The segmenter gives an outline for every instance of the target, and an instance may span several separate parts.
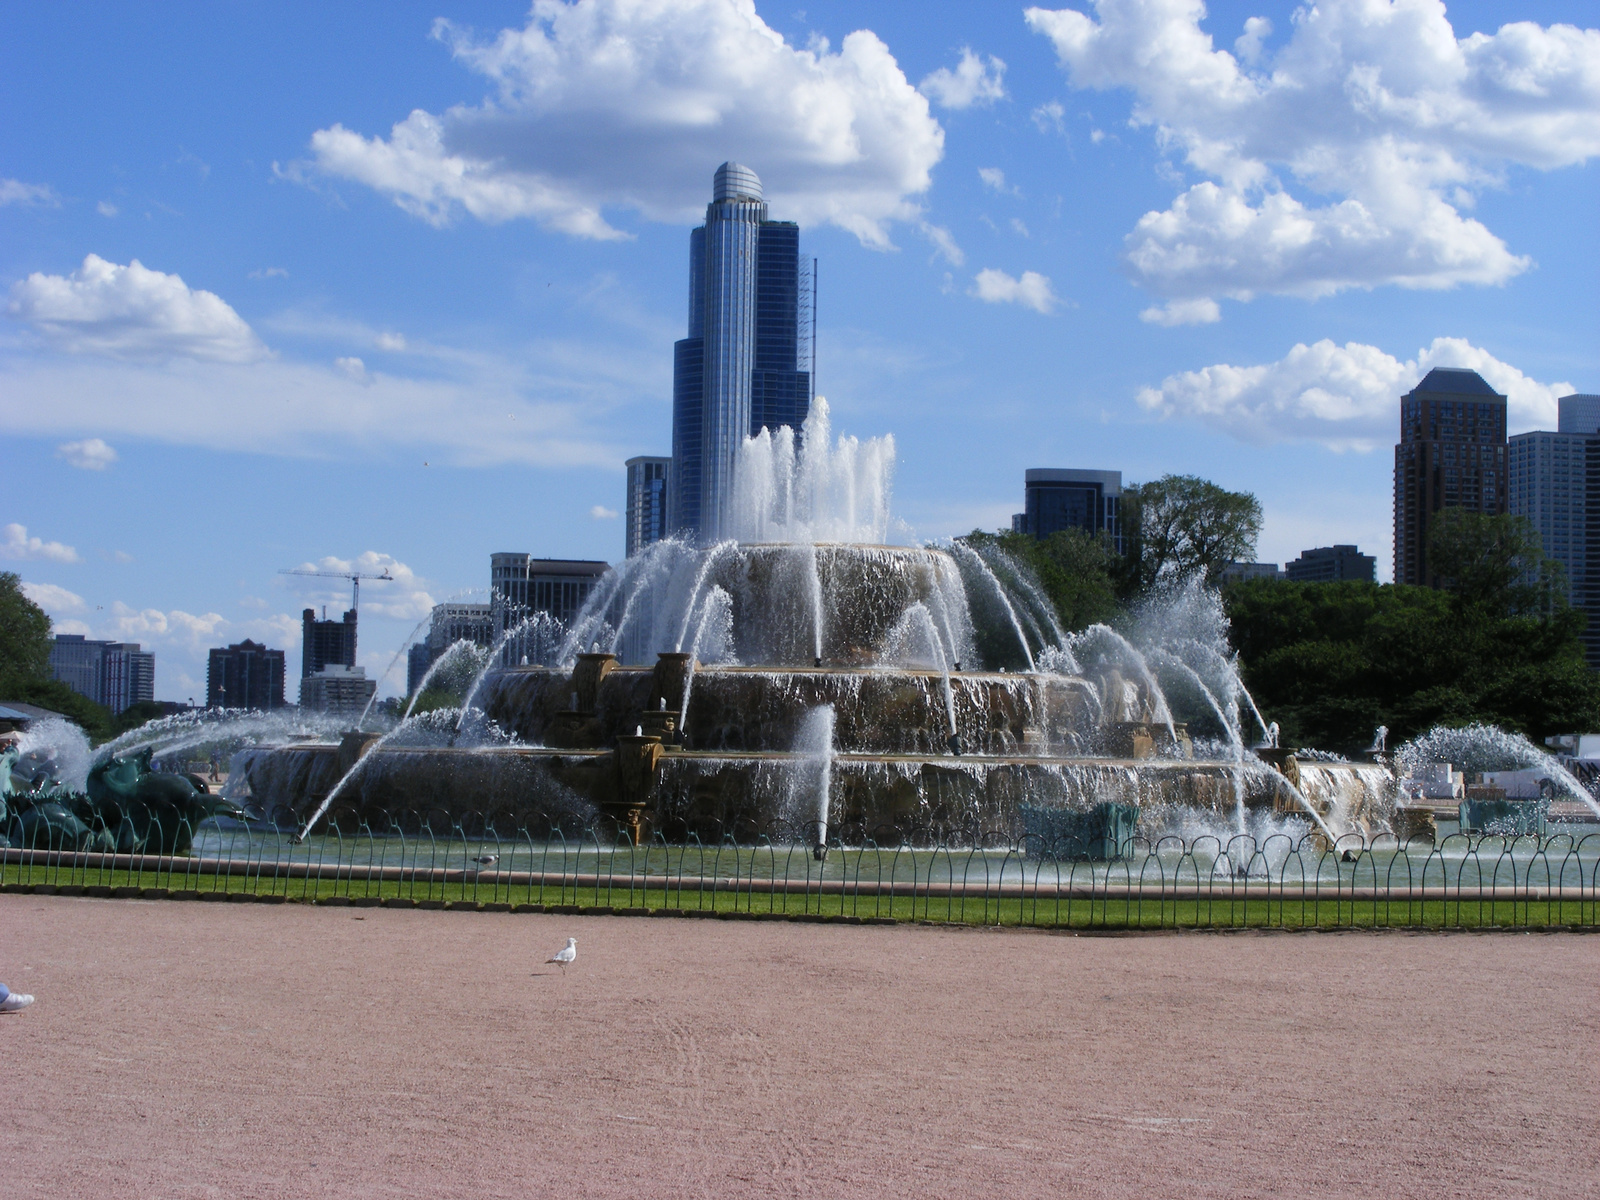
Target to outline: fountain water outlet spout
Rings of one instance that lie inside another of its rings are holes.
[[[818,863],[825,862],[828,854],[828,848],[825,842],[819,841],[812,847],[812,856]]]
[[[819,655],[814,658],[814,668],[820,669],[822,666],[822,659]]]
[[[947,745],[951,753],[955,756],[961,756],[963,752],[963,748],[961,739],[958,733],[952,733],[947,740]]]
[[[953,670],[958,673],[962,670],[961,660],[957,659],[954,662]]]

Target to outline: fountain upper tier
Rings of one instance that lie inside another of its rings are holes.
[[[929,548],[830,544],[743,544],[728,542],[704,550],[664,543],[622,566],[612,587],[592,602],[569,638],[569,653],[598,644],[627,663],[650,664],[659,652],[685,652],[706,663],[810,667],[819,659],[830,664],[864,664],[897,661],[893,633],[908,611],[920,604],[930,617],[933,631],[903,664],[941,668],[973,659],[973,629],[961,573],[949,553]]]

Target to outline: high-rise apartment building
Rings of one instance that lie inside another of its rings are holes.
[[[49,662],[53,677],[66,683],[80,694],[117,714],[134,704],[153,700],[154,653],[142,651],[139,644],[87,639],[82,635],[59,634],[52,641]]]
[[[1435,579],[1427,564],[1427,541],[1433,516],[1442,509],[1458,507],[1473,513],[1500,514],[1507,511],[1506,437],[1507,401],[1473,370],[1434,368],[1401,401],[1401,437],[1395,453],[1394,500],[1394,577],[1396,583],[1433,586]]]
[[[1297,559],[1285,564],[1284,577],[1294,582],[1376,581],[1374,556],[1362,554],[1357,546],[1337,544],[1331,547],[1321,547],[1303,551]]]
[[[357,613],[355,609],[345,611],[341,621],[318,620],[313,609],[303,609],[302,626],[302,678],[309,677],[328,665],[341,665],[351,668],[355,667],[357,644]]]
[[[735,455],[742,440],[766,428],[799,427],[809,412],[812,393],[810,354],[810,281],[799,259],[799,227],[792,222],[768,221],[761,182],[751,169],[730,161],[717,168],[705,225],[691,232],[688,336],[675,344],[673,438],[669,496],[671,529],[705,542],[718,541],[729,522]]]
[[[1057,531],[1075,528],[1090,534],[1105,533],[1120,554],[1123,549],[1120,515],[1122,484],[1120,471],[1057,469],[1028,469],[1025,474],[1025,512],[1013,515],[1012,530],[1042,539]]]
[[[1569,602],[1588,613],[1588,626],[1583,635],[1589,664],[1600,667],[1600,569],[1600,470],[1600,396],[1577,394],[1558,400],[1558,432],[1536,431],[1511,437],[1508,448],[1508,511],[1526,518],[1538,532],[1544,553],[1562,564],[1567,579]]]
[[[664,539],[668,533],[668,501],[671,458],[640,456],[627,460],[627,492],[625,513],[626,531],[625,555],[631,558],[646,547]]]
[[[207,706],[236,709],[269,710],[285,706],[285,683],[286,657],[284,651],[271,649],[248,639],[224,648],[214,648],[209,651],[207,678]]]

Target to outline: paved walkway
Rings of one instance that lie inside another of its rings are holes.
[[[1420,1197],[1593,1195],[1600,1164],[1592,1123],[1600,1026],[1600,935],[1200,935],[1093,938],[1017,932],[124,901],[0,895],[0,979],[39,998],[27,1013],[1,1017],[0,1194],[22,1198],[750,1196]],[[566,975],[542,963],[571,934],[580,956]]]

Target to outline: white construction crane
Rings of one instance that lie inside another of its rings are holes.
[[[393,581],[394,577],[385,568],[382,573],[376,575],[351,572],[327,571],[300,568],[302,569],[282,569],[277,573],[289,575],[348,579],[352,584],[352,610],[358,612],[359,584],[362,579],[377,581]]]

